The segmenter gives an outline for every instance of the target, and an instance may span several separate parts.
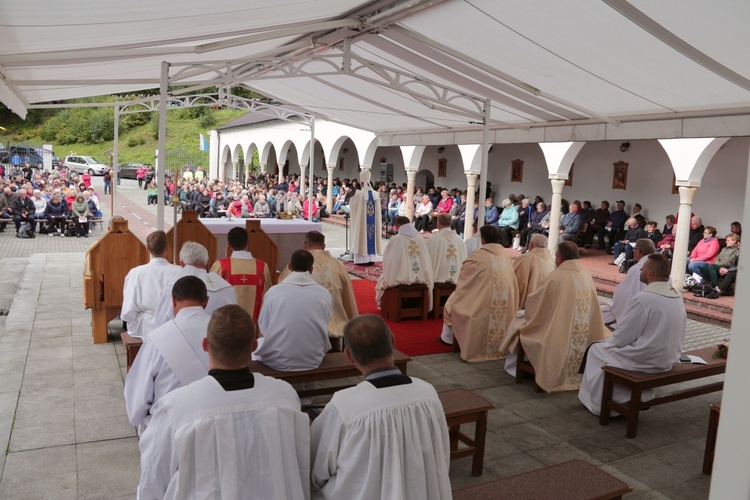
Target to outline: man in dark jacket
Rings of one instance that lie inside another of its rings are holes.
[[[692,251],[698,243],[703,237],[704,226],[701,218],[697,216],[693,216],[690,221],[690,229],[689,236],[688,253],[692,252]]]
[[[627,219],[627,229],[624,239],[614,244],[614,261],[609,263],[616,266],[615,262],[622,251],[626,254],[626,259],[630,259],[634,258],[634,245],[640,238],[648,238],[648,235],[645,230],[638,223],[637,219],[633,217]]]
[[[17,194],[12,191],[10,187],[5,187],[2,195],[0,195],[0,222],[0,233],[5,231],[5,228],[8,220],[12,218],[13,203],[18,196]]]
[[[17,234],[22,222],[27,222],[33,226],[35,211],[35,206],[32,200],[28,197],[25,189],[21,189],[18,194],[18,198],[16,198],[12,205],[12,213]]]
[[[606,222],[605,226],[598,231],[598,237],[599,249],[606,249],[607,253],[612,253],[612,247],[614,243],[620,240],[620,234],[629,215],[624,211],[625,205],[624,199],[617,201],[617,210],[611,213]],[[605,235],[608,236],[609,241],[609,245],[605,245]]]

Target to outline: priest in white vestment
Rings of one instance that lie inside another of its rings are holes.
[[[581,385],[578,395],[580,401],[595,415],[600,415],[604,382],[603,366],[611,366],[639,372],[656,373],[670,370],[673,364],[678,362],[682,351],[686,332],[686,313],[682,295],[669,284],[670,262],[664,255],[653,254],[646,257],[646,261],[642,264],[639,276],[646,288],[633,297],[625,313],[617,320],[617,328],[608,340],[591,345],[587,354]],[[628,389],[615,385],[612,400],[621,403],[629,402],[631,395]],[[653,399],[653,391],[649,390],[642,393],[642,401]]]
[[[634,249],[634,257],[638,263],[630,267],[624,280],[616,287],[610,304],[605,303],[601,304],[601,309],[604,322],[611,328],[615,329],[618,318],[622,318],[627,311],[631,300],[638,293],[642,291],[646,286],[640,279],[641,268],[649,255],[655,253],[655,244],[649,239],[643,238],[636,241]]]
[[[205,309],[206,313],[210,315],[217,309],[225,305],[237,304],[237,296],[231,284],[214,272],[208,272],[209,264],[209,255],[205,247],[195,242],[186,242],[180,252],[180,263],[183,267],[161,292],[155,314],[153,323],[155,328],[174,318],[171,297],[172,287],[177,280],[184,276],[197,276],[206,284],[209,301]]]
[[[349,208],[351,214],[352,248],[355,264],[370,264],[375,262],[378,255],[382,254],[380,233],[382,226],[382,217],[379,194],[370,186],[370,169],[362,169],[360,175],[362,188],[350,199]]]
[[[202,347],[208,352],[209,368],[207,376],[187,386],[174,390],[157,402],[153,409],[153,419],[140,439],[141,473],[138,491],[138,499],[230,498],[254,498],[269,500],[297,500],[310,498],[310,470],[309,417],[300,411],[299,399],[290,385],[286,382],[250,372],[248,365],[250,354],[255,346],[255,327],[249,314],[238,305],[223,306],[213,314]]]
[[[303,250],[296,250],[293,254],[289,265],[291,272],[282,282],[270,288],[264,299],[258,324],[259,333],[263,335],[263,340],[253,355],[255,359],[276,370],[283,371],[301,371],[317,368],[331,347],[328,335],[328,325],[332,302],[331,294],[314,280],[311,274],[314,269],[314,259],[310,252]]]
[[[410,223],[408,218],[397,216],[394,220],[394,224],[397,234],[391,238],[383,255],[383,271],[376,284],[376,301],[379,308],[385,290],[402,284],[406,285],[422,283],[428,287],[429,293],[429,309],[432,309],[432,296],[434,281],[432,273],[432,262],[424,239]]]
[[[463,263],[467,256],[465,244],[462,239],[455,231],[451,229],[451,216],[448,214],[440,214],[437,218],[437,224],[438,232],[431,237],[426,243],[432,264],[432,272],[434,283],[447,283],[456,284],[458,280],[460,270]]]
[[[328,334],[331,339],[343,339],[343,328],[346,323],[358,315],[358,309],[350,277],[343,263],[325,250],[325,236],[317,231],[310,231],[305,236],[303,248],[311,253],[314,259],[312,278],[329,292],[332,298],[332,306],[328,324]],[[292,273],[288,266],[279,277],[280,282]],[[337,351],[343,350],[340,346]]]
[[[139,351],[125,381],[125,389],[124,393],[127,413],[131,424],[135,426],[148,425],[151,418],[150,411],[155,402],[174,389],[185,386],[205,376],[208,372],[208,356],[202,348],[202,342],[205,337],[210,317],[204,310],[208,300],[205,284],[198,277],[186,276],[177,281],[172,290],[172,295],[175,318],[156,329],[148,337]]]
[[[133,268],[129,271],[125,278],[123,290],[123,301],[120,318],[127,323],[128,334],[133,337],[145,339],[154,328],[153,320],[160,293],[164,288],[180,271],[180,267],[169,263],[167,258],[169,252],[168,239],[164,231],[155,231],[148,235],[146,242],[151,256],[150,263]]]
[[[503,355],[500,349],[503,338],[507,335],[517,309],[518,289],[510,258],[500,243],[501,239],[500,231],[497,226],[485,225],[480,228],[482,247],[470,255],[463,263],[456,289],[446,302],[444,312],[444,323],[440,339],[443,343],[452,345],[455,336],[461,350],[460,355],[463,360],[473,362],[502,359]]]
[[[526,355],[534,369],[536,384],[546,392],[579,390],[581,378],[579,370],[587,345],[608,338],[610,333],[603,322],[596,289],[591,274],[580,265],[578,247],[574,242],[560,242],[556,251],[557,269],[548,275],[541,287],[527,297],[524,316],[516,318],[501,347],[506,356],[505,371],[515,377],[518,341],[522,345]]]
[[[312,467],[311,489],[314,498],[358,500],[404,499],[415,500],[439,500],[452,498],[449,476],[450,452],[448,430],[443,408],[435,389],[424,381],[404,375],[393,365],[393,337],[383,319],[375,315],[362,315],[349,322],[344,331],[347,357],[366,378],[355,387],[337,392],[311,427],[311,445]]]
[[[525,309],[526,298],[537,289],[540,287],[544,280],[555,268],[555,264],[547,248],[547,237],[539,233],[532,235],[528,244],[529,250],[514,261],[513,266],[514,273],[517,281],[519,292],[519,298],[518,309]]]

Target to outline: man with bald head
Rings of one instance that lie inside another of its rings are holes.
[[[35,206],[31,198],[27,195],[27,191],[24,189],[19,189],[18,196],[12,203],[12,214],[16,230],[17,233],[22,223],[29,223],[32,227],[34,226],[35,212],[36,211]],[[18,234],[15,236],[20,237]]]
[[[617,328],[608,340],[591,345],[582,371],[583,377],[578,395],[580,401],[595,415],[600,415],[604,380],[602,367],[606,365],[646,373],[656,373],[670,370],[680,357],[686,333],[686,313],[681,293],[677,292],[669,283],[671,266],[667,257],[655,253],[647,257],[640,270],[639,279],[646,287],[632,298],[625,313],[617,322]],[[630,400],[630,390],[616,385],[611,399],[624,404]],[[653,391],[649,390],[642,393],[642,401],[653,399]]]

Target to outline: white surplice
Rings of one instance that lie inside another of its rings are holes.
[[[189,384],[205,376],[208,372],[208,357],[201,344],[207,333],[207,328],[210,318],[200,306],[182,308],[175,319],[164,324],[151,333],[139,351],[131,368],[126,377],[124,393],[128,418],[133,426],[148,425],[151,417],[150,412],[153,404],[165,395],[175,389]]]
[[[600,415],[604,377],[603,366],[611,366],[639,372],[656,373],[669,370],[680,359],[686,331],[686,313],[681,293],[676,292],[667,282],[654,282],[633,297],[624,315],[619,319],[617,328],[611,337],[605,341],[593,344],[588,353],[578,398],[595,415]],[[624,403],[630,400],[630,391],[624,388],[615,386],[613,400]],[[643,391],[642,400],[646,401],[653,398],[653,391]]]
[[[138,492],[138,499],[257,498],[267,500],[296,500],[309,498],[309,417],[300,412],[299,399],[290,384],[254,373],[254,388],[226,392],[212,376],[207,376],[185,387],[177,389],[160,400],[154,408],[154,417],[139,442],[141,453],[141,474]]]
[[[402,284],[406,285],[420,283],[427,285],[429,292],[429,309],[432,309],[432,296],[434,281],[432,274],[432,262],[424,239],[411,224],[404,224],[398,228],[398,234],[391,238],[383,255],[383,271],[376,284],[376,300],[379,306],[386,287],[390,288]]]
[[[164,288],[181,270],[180,266],[170,264],[166,259],[158,257],[152,257],[149,263],[131,269],[125,278],[123,290],[123,301],[120,316],[123,321],[127,322],[128,332],[131,336],[144,339],[154,329],[153,320],[160,293]]]
[[[646,285],[640,281],[640,272],[649,255],[645,255],[638,262],[629,269],[623,281],[616,287],[613,295],[611,304],[602,304],[601,307],[603,319],[606,325],[610,325],[616,322],[625,315],[631,301],[634,296],[645,289]]]
[[[434,387],[423,381],[412,377],[412,383],[378,389],[369,382],[363,382],[354,387],[337,392],[311,427],[312,477],[312,492],[314,498],[358,500],[402,499],[417,500],[451,499],[451,488],[448,475],[450,458],[448,431],[443,409]]]
[[[171,292],[176,281],[185,276],[195,276],[201,279],[206,285],[208,297],[208,303],[204,311],[210,315],[216,310],[225,305],[230,305],[237,304],[237,296],[232,285],[215,272],[208,272],[204,269],[195,267],[190,265],[185,265],[170,281],[161,292],[155,314],[153,323],[155,328],[174,318]]]
[[[371,263],[376,261],[378,255],[382,254],[380,230],[382,226],[382,217],[380,199],[377,191],[373,190],[368,182],[363,182],[362,189],[355,194],[350,200],[349,205],[351,216],[352,251],[355,264]],[[368,250],[368,237],[373,243],[373,248]],[[367,221],[368,215],[374,218],[370,225]],[[368,199],[372,195],[372,202]]]
[[[293,272],[282,281],[269,289],[265,296],[258,323],[258,327],[264,338],[263,344],[254,352],[254,358],[279,371],[299,371],[318,368],[325,354],[332,348],[328,335],[328,324],[332,303],[332,296],[327,290],[316,282],[308,272]]]
[[[462,239],[456,232],[449,228],[443,228],[436,234],[431,237],[426,243],[429,252],[432,265],[432,275],[435,283],[457,283],[460,270],[463,263],[467,256],[466,247]]]
[[[482,247],[481,237],[479,233],[475,233],[472,237],[465,241],[465,244],[467,252],[467,256],[472,254],[475,251]]]

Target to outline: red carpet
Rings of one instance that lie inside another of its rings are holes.
[[[348,273],[361,278],[376,282],[382,273],[382,262],[376,262],[369,266],[357,265],[350,261],[342,261]]]
[[[441,343],[438,339],[442,329],[443,319],[430,319],[423,321],[416,319],[408,319],[398,323],[385,319],[386,323],[394,335],[396,342],[395,348],[411,356],[451,352],[452,348]],[[360,280],[353,280],[352,283],[357,303],[360,314],[372,314],[381,315],[376,305],[375,298],[375,282],[365,279]]]

